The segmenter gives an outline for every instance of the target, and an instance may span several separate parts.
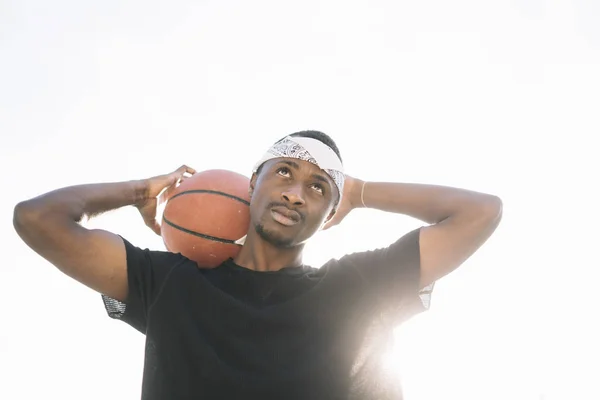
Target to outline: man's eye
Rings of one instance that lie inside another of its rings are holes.
[[[289,169],[284,167],[280,168],[277,171],[278,174],[285,177],[289,177],[290,173]]]
[[[322,186],[318,184],[314,184],[313,187],[315,190],[322,194],[323,194],[324,191]]]

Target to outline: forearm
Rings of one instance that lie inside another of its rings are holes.
[[[66,187],[52,191],[21,203],[15,208],[15,218],[20,214],[36,215],[40,217],[47,215],[62,217],[78,222],[84,217],[88,218],[101,213],[130,205],[136,204],[143,200],[145,195],[145,186],[143,181],[127,181],[123,182],[89,184]]]
[[[424,184],[408,183],[376,182],[366,182],[363,193],[363,181],[357,179],[353,184],[351,200],[354,207],[363,207],[362,199],[367,207],[389,212],[404,214],[431,224],[440,222],[452,216],[463,214],[478,213],[482,210],[494,207],[499,203],[499,199],[495,196],[468,190],[444,186]]]

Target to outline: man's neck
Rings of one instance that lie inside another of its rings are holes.
[[[238,266],[257,271],[277,271],[287,267],[298,267],[302,265],[302,253],[304,246],[303,244],[289,248],[278,248],[260,238],[258,235],[249,233],[242,248],[238,254],[233,260]]]

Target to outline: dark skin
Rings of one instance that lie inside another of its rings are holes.
[[[156,207],[168,197],[168,191],[181,181],[197,171],[184,165],[174,171],[147,179],[130,181],[80,185],[61,188],[21,202],[14,207],[13,222],[15,230],[29,247],[68,276],[98,292],[120,301],[126,302],[128,291],[127,263],[124,243],[119,236],[109,231],[98,229],[87,229],[80,224],[87,219],[107,211],[126,206],[135,206],[139,211],[146,225],[156,233],[160,235],[160,226],[156,220]]]
[[[354,209],[367,207],[383,211],[407,215],[430,224],[422,228],[420,236],[421,272],[420,287],[424,288],[456,269],[482,246],[496,229],[502,217],[502,201],[496,196],[462,189],[435,185],[401,183],[397,182],[365,182],[347,175],[342,199],[337,210],[333,208],[338,195],[333,181],[314,164],[296,159],[290,166],[290,159],[269,160],[258,177],[254,175],[251,181],[251,225],[245,245],[235,260],[238,264],[251,269],[268,271],[301,264],[304,243],[321,228],[328,229],[337,225]],[[280,202],[304,215],[303,223],[298,226],[286,227],[274,222],[268,207],[273,202]],[[263,222],[276,238],[288,242],[288,246],[274,245],[277,240],[265,240],[252,227]],[[313,186],[328,181],[323,194]]]
[[[407,215],[427,223],[421,230],[419,239],[420,249],[420,287],[424,288],[450,273],[460,266],[486,242],[496,229],[501,221],[503,207],[501,199],[493,195],[457,188],[437,185],[395,182],[367,182],[347,176],[342,203],[333,217],[323,228],[328,229],[338,224],[354,209],[367,207],[382,211]]]
[[[17,204],[14,209],[13,224],[18,234],[29,247],[68,276],[100,293],[125,302],[128,294],[127,264],[124,244],[118,235],[99,229],[87,229],[80,224],[84,220],[107,211],[126,206],[134,206],[139,210],[147,226],[160,235],[160,226],[156,220],[157,206],[167,198],[166,193],[196,170],[185,165],[172,172],[147,179],[123,182],[78,185],[55,190]],[[250,186],[251,202],[251,224],[245,244],[235,261],[243,267],[264,271],[270,271],[301,265],[304,242],[321,228],[327,229],[340,223],[346,215],[354,209],[363,207],[361,196],[364,181],[347,176],[343,196],[338,208],[334,210],[338,195],[331,178],[316,166],[305,161],[293,160],[296,165],[281,164],[289,169],[283,170],[275,164],[282,163],[281,159],[268,161],[259,175],[253,175]],[[494,232],[502,217],[502,203],[498,197],[482,193],[442,186],[388,182],[367,182],[363,198],[368,207],[382,211],[405,214],[429,223],[421,232],[420,241],[421,263],[421,288],[426,286],[451,272],[472,255]],[[299,217],[299,222],[289,227],[274,221],[272,212],[273,202],[280,211],[294,209]]]
[[[251,221],[245,244],[234,260],[240,266],[259,271],[275,271],[285,267],[302,265],[302,249],[306,241],[315,234],[324,223],[332,218],[335,213],[334,206],[338,202],[339,194],[333,180],[317,166],[311,163],[295,159],[280,158],[266,161],[259,174],[252,175],[249,191],[251,198],[250,213]],[[300,221],[292,226],[285,226],[276,221],[272,214],[273,207],[285,207],[298,213]]]

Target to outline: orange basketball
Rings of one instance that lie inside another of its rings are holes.
[[[216,267],[228,258],[237,255],[242,245],[233,243],[246,235],[250,223],[249,204],[250,200],[248,192],[250,179],[232,171],[215,169],[196,173],[182,182],[170,196],[164,209],[161,227],[161,236],[168,251],[181,254],[197,262],[199,267],[204,268]]]

